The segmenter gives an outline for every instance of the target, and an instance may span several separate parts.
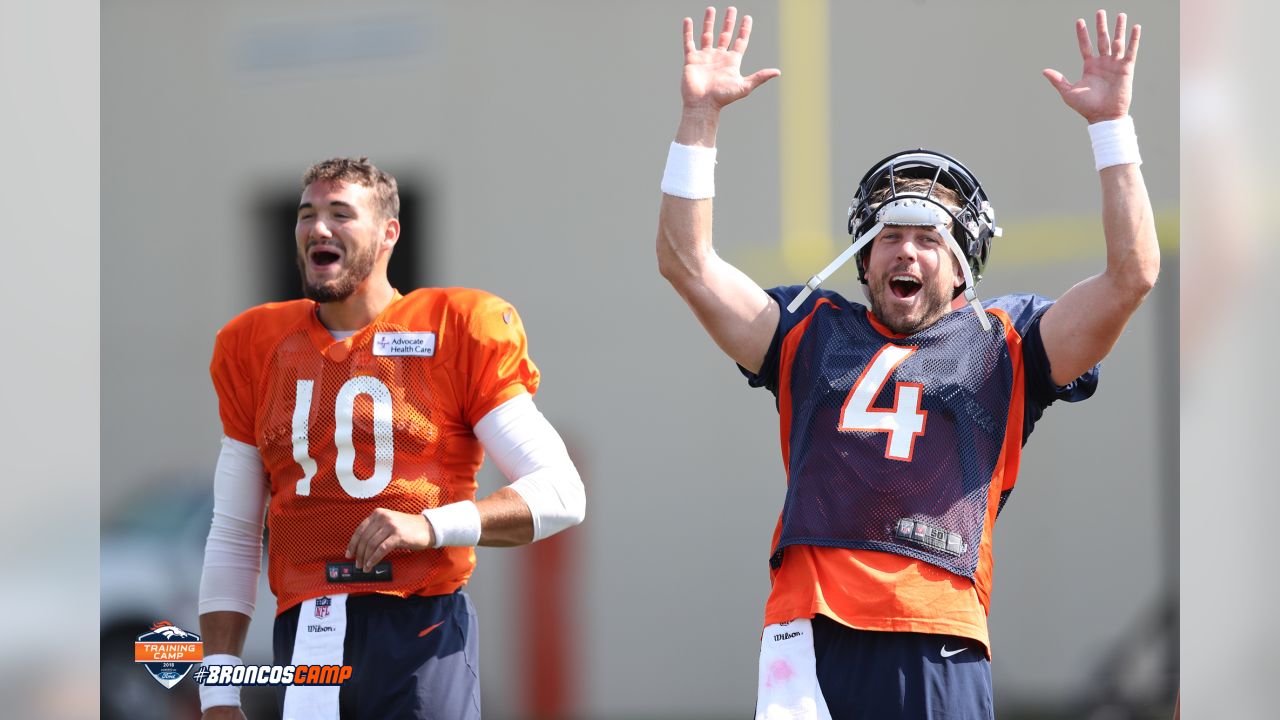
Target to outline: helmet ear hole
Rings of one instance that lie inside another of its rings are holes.
[[[860,250],[855,258],[855,263],[858,275],[859,282],[863,284],[867,284],[866,273],[866,269],[869,262],[869,257],[871,252],[871,248],[874,242],[871,242],[864,248]]]

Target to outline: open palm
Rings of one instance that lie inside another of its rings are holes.
[[[1132,81],[1141,28],[1137,25],[1132,26],[1126,46],[1125,35],[1126,17],[1124,13],[1117,14],[1114,36],[1108,33],[1105,10],[1098,10],[1096,17],[1098,42],[1096,56],[1086,23],[1082,18],[1076,22],[1077,37],[1084,64],[1080,79],[1072,84],[1058,70],[1046,69],[1043,74],[1058,91],[1064,102],[1091,123],[1123,117],[1128,113],[1132,91]]]
[[[745,77],[741,73],[741,62],[748,44],[752,23],[751,16],[745,16],[736,38],[732,36],[737,16],[736,7],[727,8],[721,32],[715,37],[715,8],[708,7],[705,14],[701,39],[701,49],[695,46],[693,35],[693,20],[684,18],[684,39],[685,61],[681,91],[684,105],[690,108],[703,107],[717,110],[748,95],[759,85],[781,74],[777,69],[764,69]]]

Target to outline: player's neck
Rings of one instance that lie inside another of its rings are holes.
[[[384,277],[376,280],[371,278],[343,301],[323,303],[319,304],[317,314],[320,321],[330,331],[353,331],[361,329],[368,325],[391,303],[395,296],[395,290]]]

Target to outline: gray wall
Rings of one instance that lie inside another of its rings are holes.
[[[430,277],[498,292],[520,307],[544,381],[538,404],[572,444],[589,486],[588,522],[577,530],[576,707],[585,717],[737,717],[752,707],[769,538],[784,492],[773,400],[765,391],[750,391],[656,271],[653,242],[663,159],[679,115],[680,17],[701,12],[695,3],[479,2],[271,3],[116,0],[102,13],[102,507],[109,519],[142,491],[210,475],[220,428],[206,369],[215,331],[245,306],[263,300],[254,212],[260,194],[293,188],[307,164],[337,154],[361,154],[432,193]],[[1054,295],[1102,267],[1098,190],[1083,121],[1063,105],[1038,71],[1080,72],[1071,22],[1094,8],[1083,3],[918,2],[870,6],[831,2],[828,27],[812,28],[830,42],[829,218],[834,249],[852,188],[868,164],[903,146],[937,147],[965,160],[985,182],[1006,230],[980,290],[985,297],[1019,289]],[[1174,435],[1162,418],[1176,406],[1176,376],[1154,371],[1175,356],[1176,272],[1141,310],[1105,367],[1100,394],[1083,406],[1051,408],[1028,446],[1019,485],[997,531],[992,623],[998,701],[1064,704],[1087,689],[1103,657],[1160,597],[1164,530],[1171,511]],[[791,141],[779,125],[782,76],[723,115],[715,235],[720,253],[766,285],[804,280],[779,261],[781,151]],[[1145,28],[1133,105],[1154,207],[1177,218],[1177,8],[1146,0],[1123,8]],[[481,613],[486,716],[516,716],[522,671],[516,660],[519,551],[483,550],[471,590]],[[756,17],[747,67],[780,66],[778,2],[740,8]],[[830,284],[857,297],[852,271],[843,271]]]

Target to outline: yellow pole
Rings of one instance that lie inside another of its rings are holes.
[[[827,0],[780,0],[780,64],[785,74],[780,83],[781,244],[784,263],[797,282],[802,282],[823,267],[835,255],[834,224],[837,220],[830,210],[830,167],[829,38],[829,13]]]

